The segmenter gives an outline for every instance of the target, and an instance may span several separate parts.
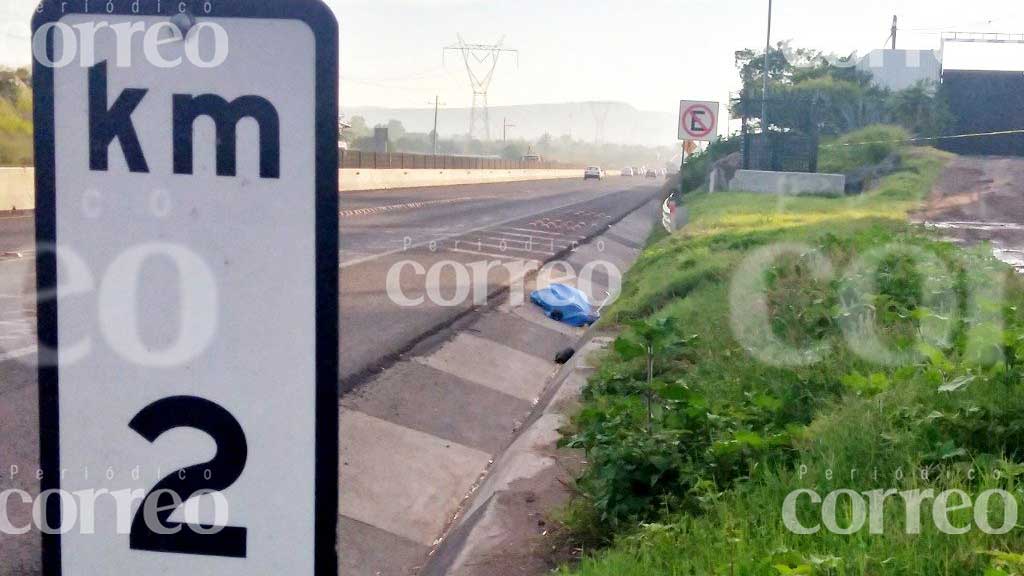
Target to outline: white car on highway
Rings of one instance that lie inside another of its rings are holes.
[[[591,179],[602,179],[602,171],[600,167],[590,166],[585,169],[584,176],[584,180]]]
[[[631,167],[627,167],[622,170],[621,175],[627,177],[632,177],[634,174],[633,170]]]

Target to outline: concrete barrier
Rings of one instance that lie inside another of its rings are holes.
[[[552,169],[461,170],[407,169],[342,169],[339,174],[341,191],[353,191],[466,184],[479,184],[551,179],[583,178],[583,169],[562,170]]]
[[[14,209],[19,210],[34,210],[34,168],[0,167],[0,212]]]
[[[845,176],[838,174],[801,173],[793,172],[778,172],[747,170],[738,170],[729,184],[729,190],[781,195],[818,194],[840,196],[844,194],[845,186]]]
[[[340,192],[465,184],[479,184],[552,179],[583,178],[583,169],[562,170],[550,169],[466,170],[397,169],[344,169],[339,171]],[[34,209],[34,168],[10,168],[0,167],[0,211]]]

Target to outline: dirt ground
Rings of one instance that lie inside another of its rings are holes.
[[[934,188],[925,209],[914,216],[915,220],[942,231],[945,236],[970,244],[990,241],[997,256],[1016,267],[1020,271],[1024,271],[1024,158],[990,157],[958,157],[949,164]]]

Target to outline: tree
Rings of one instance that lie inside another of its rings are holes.
[[[944,134],[953,123],[953,116],[949,109],[944,93],[929,82],[921,81],[911,87],[893,94],[889,101],[889,109],[894,121],[906,128],[918,136],[932,137]]]
[[[372,133],[365,120],[362,116],[355,116],[350,119],[349,123],[351,127],[341,132],[340,139],[348,143],[352,147],[359,140],[369,137]]]
[[[17,102],[26,84],[19,72],[24,73],[24,69],[16,70],[0,68],[0,98],[6,100],[12,104]]]
[[[501,157],[506,160],[518,160],[525,154],[526,148],[522,143],[509,143],[501,150]]]

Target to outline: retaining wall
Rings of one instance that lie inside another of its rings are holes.
[[[729,190],[781,195],[819,194],[840,196],[844,194],[845,186],[845,175],[831,174],[789,172],[778,172],[747,170],[738,170],[729,184]]]
[[[29,210],[34,209],[34,168],[0,167],[0,211],[19,210]]]

